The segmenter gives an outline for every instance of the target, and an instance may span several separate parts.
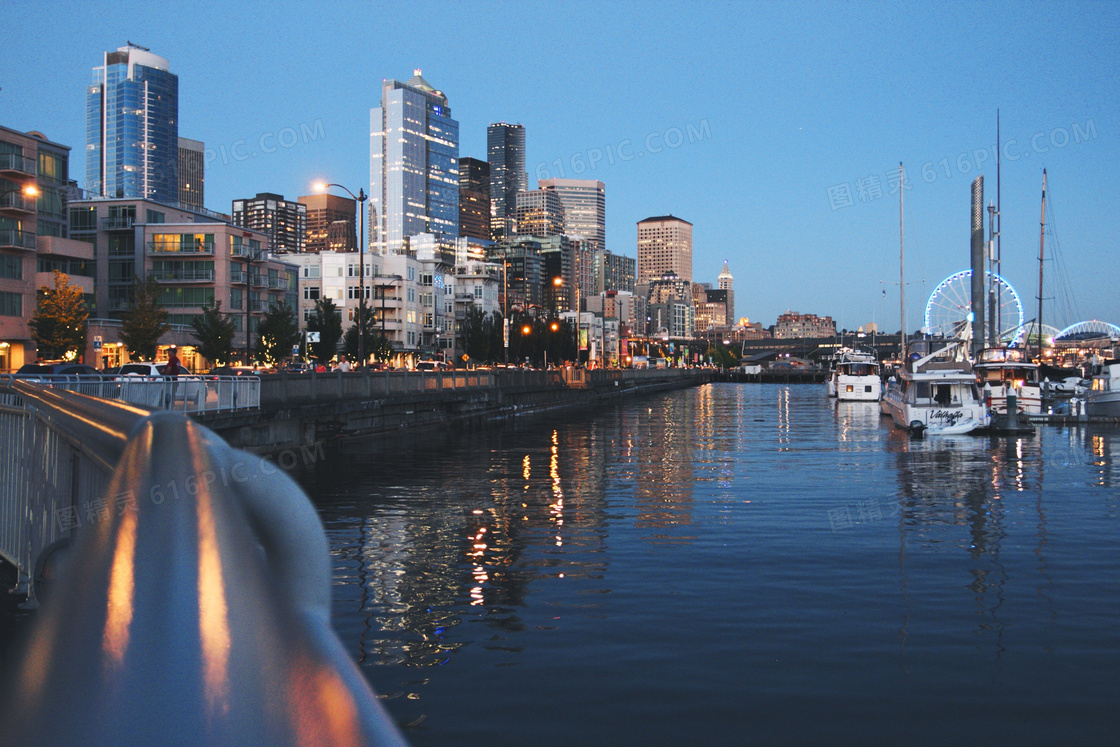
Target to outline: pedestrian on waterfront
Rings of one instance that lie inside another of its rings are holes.
[[[169,350],[169,355],[167,363],[165,367],[165,375],[173,379],[177,379],[177,377],[182,371],[180,360],[177,355],[177,350],[176,346],[172,345]]]
[[[339,363],[336,369],[341,372],[349,372],[351,369],[351,365],[348,360],[345,354],[341,354],[340,357]]]
[[[316,364],[315,371],[317,373],[323,373],[327,371],[325,364],[321,360]]]

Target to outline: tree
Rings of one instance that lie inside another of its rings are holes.
[[[359,312],[362,324],[362,335],[364,342],[362,348],[367,356],[373,353],[372,346],[377,335],[373,315],[373,310],[362,300],[359,306]],[[364,365],[365,361],[359,361],[359,326],[356,319],[354,323],[347,329],[343,339],[344,349],[351,360],[356,362],[360,365]]]
[[[79,286],[71,285],[67,275],[56,269],[53,274],[54,287],[44,286],[40,288],[37,309],[28,323],[38,347],[39,356],[43,358],[73,360],[85,350],[86,342],[88,313],[83,291]]]
[[[205,307],[202,315],[192,320],[193,335],[198,343],[196,349],[199,354],[217,365],[225,365],[232,358],[235,325],[229,314],[221,313],[221,303],[219,299],[214,305]]]
[[[307,321],[307,331],[312,332],[319,332],[319,343],[310,343],[311,354],[315,359],[325,364],[331,360],[337,352],[338,344],[343,335],[341,314],[335,305],[330,299],[322,298],[316,304]]]
[[[489,354],[485,359],[491,362],[503,361],[505,357],[504,340],[504,326],[502,314],[498,311],[494,311],[490,316],[490,326],[489,330],[490,338]]]
[[[154,360],[157,345],[160,339],[171,328],[167,321],[168,311],[159,304],[161,289],[157,281],[150,277],[143,281],[138,278],[134,281],[129,305],[122,315],[121,339],[131,355],[143,360]]]
[[[467,306],[464,319],[461,326],[463,348],[465,353],[471,358],[482,361],[489,361],[491,352],[493,318],[485,314],[481,306],[472,303]]]
[[[256,358],[270,365],[274,365],[282,359],[290,357],[293,347],[299,343],[301,337],[294,309],[285,304],[272,305],[258,325],[258,339],[256,347]]]

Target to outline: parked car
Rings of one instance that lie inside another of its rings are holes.
[[[61,363],[25,364],[16,371],[16,375],[38,375],[45,376],[100,375],[100,371],[89,365],[74,363]]]
[[[180,363],[181,371],[174,386],[168,386],[170,377],[165,374],[166,361],[158,363],[150,362],[136,362],[125,364],[120,368],[117,380],[121,382],[121,398],[134,404],[150,407],[168,407],[179,401],[195,404],[205,401],[207,392],[206,385],[199,377],[194,375],[184,364]]]

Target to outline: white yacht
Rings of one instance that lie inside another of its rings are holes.
[[[989,413],[981,397],[975,374],[966,361],[933,360],[948,349],[944,349],[908,364],[899,370],[889,382],[881,406],[891,417],[897,427],[907,429],[914,435],[958,435],[986,429],[989,424]]]
[[[990,347],[980,351],[978,360],[973,367],[985,399],[991,398],[987,405],[993,412],[1001,414],[1007,413],[1007,399],[1009,392],[1017,396],[1017,411],[1029,414],[1038,414],[1042,412],[1042,394],[1038,365],[1028,360],[1022,348]]]
[[[875,355],[867,351],[843,347],[828,378],[827,383],[829,396],[842,401],[879,401],[882,391],[882,384],[880,376],[880,365]]]
[[[1085,395],[1086,413],[1090,416],[1120,418],[1120,361],[1112,360],[1104,363],[1092,378],[1090,387]]]

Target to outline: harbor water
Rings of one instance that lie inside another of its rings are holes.
[[[879,415],[877,403],[839,403],[826,399],[823,385],[721,384],[627,400],[599,410],[528,419],[498,428],[393,443],[358,457],[327,461],[303,479],[324,520],[333,552],[334,624],[343,642],[414,745],[733,744],[1062,744],[1117,743],[1120,733],[1120,429],[1096,426],[1040,427],[1034,434],[1010,437],[964,436],[912,440]]]

